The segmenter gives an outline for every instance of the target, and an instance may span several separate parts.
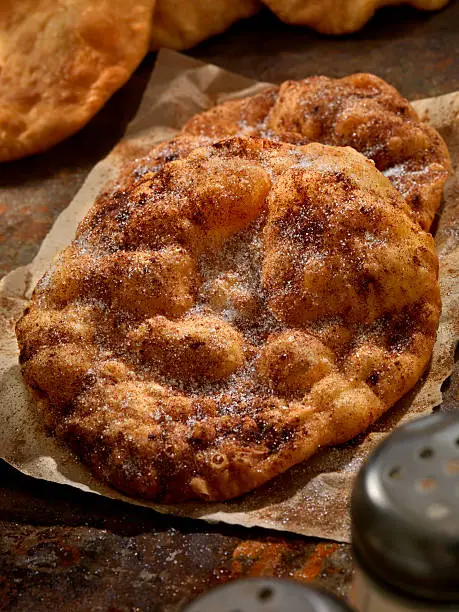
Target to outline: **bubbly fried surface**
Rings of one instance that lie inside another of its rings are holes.
[[[333,79],[322,76],[308,78],[301,81],[289,81],[249,98],[227,102],[195,116],[184,127],[184,134],[220,138],[235,135],[259,136],[299,144],[314,142],[337,146],[351,146],[375,162],[377,168],[385,174],[405,198],[412,210],[415,218],[424,229],[428,229],[440,204],[443,187],[450,170],[449,156],[446,145],[434,128],[420,121],[416,113],[405,98],[383,80],[371,74],[356,74],[340,79]]]
[[[154,0],[38,0],[0,0],[0,162],[16,159],[45,150],[77,131],[91,119],[113,93],[125,83],[144,56],[148,48]]]
[[[371,162],[354,150],[314,144],[298,146],[254,138],[233,137],[192,151],[136,179],[112,197],[105,196],[82,222],[76,240],[56,257],[54,265],[37,286],[31,304],[16,326],[24,378],[38,399],[48,426],[80,455],[96,475],[127,493],[164,502],[192,499],[225,500],[254,488],[327,446],[341,443],[363,431],[415,384],[429,360],[440,315],[438,265],[432,238],[411,219],[408,204]]]
[[[450,0],[262,0],[281,20],[287,23],[309,26],[322,33],[329,34],[344,34],[359,31],[378,9],[384,6],[407,4],[421,10],[437,10],[447,5]]]
[[[259,11],[261,7],[260,0],[191,0],[156,0],[153,17],[150,47],[153,51],[165,47],[180,50],[189,48],[199,43],[209,37],[223,32],[235,22],[253,15]]]

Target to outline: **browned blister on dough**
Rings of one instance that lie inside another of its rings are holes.
[[[201,140],[175,158],[137,176],[127,173],[117,194],[104,194],[80,225],[76,240],[60,254],[36,288],[30,305],[16,326],[24,378],[36,397],[48,426],[77,452],[96,475],[124,492],[164,502],[192,499],[226,500],[258,486],[325,447],[346,441],[363,431],[417,383],[430,358],[440,314],[438,264],[432,239],[412,217],[410,205],[369,160],[353,149],[314,144],[296,145],[249,137],[233,137],[210,145]]]

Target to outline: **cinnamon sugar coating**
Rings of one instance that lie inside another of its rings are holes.
[[[262,138],[234,137],[180,153],[181,159],[158,163],[158,168],[124,180],[121,192],[102,196],[81,224],[75,241],[56,257],[52,268],[37,285],[31,304],[17,325],[23,375],[38,401],[48,426],[74,449],[97,476],[126,493],[167,503],[190,499],[225,500],[249,491],[316,453],[321,448],[343,442],[363,431],[415,384],[430,359],[440,315],[438,264],[432,237],[412,218],[410,206],[373,163],[351,148],[276,143]]]
[[[337,146],[351,146],[375,162],[376,167],[386,175],[405,198],[412,211],[413,216],[424,229],[428,229],[440,204],[443,187],[450,170],[449,156],[446,145],[434,128],[420,121],[416,113],[405,98],[383,80],[371,74],[355,74],[339,79],[316,76],[297,81],[287,81],[250,98],[226,102],[194,117],[185,126],[183,132],[188,135],[207,136],[215,139],[235,135],[259,136],[299,144],[314,142]]]

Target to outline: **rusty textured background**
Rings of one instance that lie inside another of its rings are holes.
[[[143,509],[26,477],[0,462],[0,610],[98,610],[110,612],[137,610],[176,612],[197,595],[222,582],[246,576],[271,576],[295,578],[345,596],[351,576],[350,546],[263,531],[217,526],[160,516]],[[266,11],[189,51],[194,56],[257,79],[279,82],[288,78],[301,78],[318,72],[337,77],[356,71],[371,71],[383,77],[411,99],[443,94],[459,89],[459,4],[457,0],[440,13],[422,13],[406,8],[383,9],[360,33],[340,39],[322,37],[306,29],[284,26]],[[0,275],[31,260],[57,215],[69,203],[92,166],[116,143],[137,107],[155,60],[150,54],[130,80],[81,132],[47,153],[0,166]],[[445,408],[454,408],[458,399],[458,375],[445,384]]]

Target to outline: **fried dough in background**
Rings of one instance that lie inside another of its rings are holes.
[[[46,150],[77,131],[89,121],[117,89],[125,83],[146,54],[150,37],[152,16],[155,0],[60,0],[0,0],[0,161],[9,161]]]
[[[97,112],[117,89],[127,81],[149,49],[167,47],[179,50],[189,48],[209,37],[222,32],[238,20],[255,14],[262,6],[259,0],[134,0],[130,2],[118,0],[0,0],[0,162],[17,159],[47,150],[84,126]],[[321,32],[338,34],[359,30],[380,6],[401,3],[396,0],[265,0],[265,4],[285,22],[310,26]],[[444,7],[449,0],[410,0],[410,4],[421,9],[432,10]]]
[[[221,33],[238,20],[252,16],[260,10],[261,4],[259,0],[157,0],[153,16],[153,23],[150,46],[151,50],[157,50],[162,47],[166,47],[178,50],[187,49],[212,36]]]
[[[358,31],[367,23],[378,9],[384,6],[390,6],[408,4],[420,10],[437,10],[446,6],[450,0],[263,0],[264,4],[272,10],[282,21],[291,24],[308,26],[323,34],[339,35]]]
[[[163,47],[179,50],[188,49],[211,36],[221,33],[238,20],[252,16],[261,8],[260,0],[157,0],[153,18],[153,26],[150,47],[153,51]],[[380,7],[392,5],[409,4],[418,9],[425,10],[436,10],[446,6],[450,0],[274,0],[262,0],[264,4],[286,23],[308,26],[322,33],[339,35],[359,31]]]

